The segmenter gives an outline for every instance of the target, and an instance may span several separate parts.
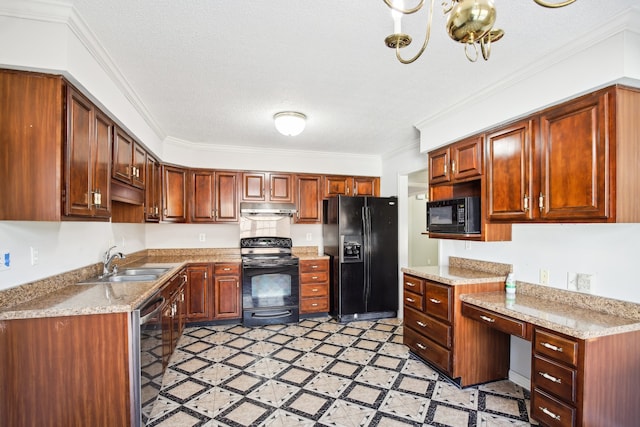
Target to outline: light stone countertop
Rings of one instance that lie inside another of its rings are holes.
[[[443,266],[429,266],[407,267],[401,268],[401,272],[452,286],[485,283],[504,282],[508,273],[512,271],[512,266],[509,264],[505,264],[454,257],[449,257],[449,265]]]
[[[127,312],[135,310],[162,288],[167,281],[184,266],[191,263],[241,263],[239,248],[229,249],[151,249],[129,254],[124,259],[114,262],[120,267],[167,267],[171,268],[154,282],[140,282],[85,284],[78,283],[101,273],[103,263],[99,263],[6,290],[0,291],[0,320],[9,319],[68,316],[106,313]],[[294,247],[294,254],[302,260],[324,259],[329,257],[318,255],[318,247]]]
[[[640,305],[628,302],[563,290],[550,288],[545,286],[518,282],[515,301],[507,301],[505,292],[465,294],[460,296],[461,301],[513,318],[581,339],[588,339],[615,334],[640,330]]]

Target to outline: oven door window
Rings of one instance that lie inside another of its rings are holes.
[[[251,297],[253,307],[268,307],[287,305],[292,295],[292,289],[291,274],[286,274],[277,273],[273,274],[261,274],[251,277]]]

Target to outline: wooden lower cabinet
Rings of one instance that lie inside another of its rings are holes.
[[[404,343],[416,355],[443,373],[462,386],[467,386],[507,378],[509,366],[509,336],[497,331],[483,326],[471,319],[462,316],[460,295],[466,293],[493,292],[502,290],[504,286],[502,282],[459,285],[448,285],[405,274],[403,279],[405,324]]]
[[[242,314],[241,298],[240,263],[216,263],[214,269],[214,305],[215,319],[231,319],[240,318]]]
[[[640,365],[637,358],[640,353],[640,331],[630,332],[583,340],[538,327],[534,327],[532,340],[531,403],[531,417],[545,426],[583,426],[587,427],[606,426],[614,426],[627,427],[636,426],[640,417],[640,407],[637,394],[640,381]]]
[[[240,263],[195,263],[188,265],[187,270],[188,282],[186,292],[186,322],[205,322],[219,320],[241,318],[241,290]]]
[[[183,331],[185,323],[186,302],[185,293],[185,286],[187,282],[187,272],[183,268],[180,272],[173,276],[163,290],[162,294],[166,301],[162,314],[163,352],[163,367],[165,369],[171,356]]]
[[[89,315],[43,318],[0,320],[0,382],[2,389],[0,400],[0,426],[132,426],[130,410],[132,401],[130,390],[132,380],[129,365],[130,347],[129,343],[130,313],[110,313]]]
[[[186,321],[191,322],[204,321],[213,319],[213,297],[212,274],[212,264],[208,263],[190,264],[187,268],[187,272],[188,282],[186,292]]]
[[[314,260],[301,260],[299,264],[300,278],[299,276],[300,292],[300,314],[319,313],[325,313],[329,311],[329,259],[316,259]]]

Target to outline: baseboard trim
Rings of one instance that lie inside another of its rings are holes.
[[[531,386],[530,385],[530,378],[528,378],[512,370],[509,370],[508,376],[509,380],[520,386],[525,389],[530,391]]]

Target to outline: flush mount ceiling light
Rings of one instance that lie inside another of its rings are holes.
[[[443,13],[447,16],[446,29],[449,35],[453,40],[464,44],[465,54],[469,61],[474,62],[478,59],[479,49],[485,61],[489,59],[492,42],[498,41],[504,34],[503,30],[493,28],[496,17],[496,11],[493,0],[442,0]],[[404,64],[410,64],[420,57],[426,48],[430,37],[434,5],[434,0],[430,0],[430,7],[427,13],[426,35],[422,46],[413,58],[407,59],[401,57],[400,50],[410,44],[413,39],[408,35],[401,32],[401,16],[415,13],[423,8],[426,0],[420,0],[416,6],[411,8],[405,8],[403,0],[383,0],[390,9],[394,24],[394,33],[385,38],[385,44],[389,47],[395,49],[397,60]],[[537,4],[549,8],[565,7],[576,0],[566,0],[555,2],[550,2],[543,0],[534,0]]]
[[[299,134],[304,130],[306,122],[306,116],[302,113],[291,111],[285,111],[274,114],[274,121],[276,129],[282,134],[286,136],[295,136]]]

